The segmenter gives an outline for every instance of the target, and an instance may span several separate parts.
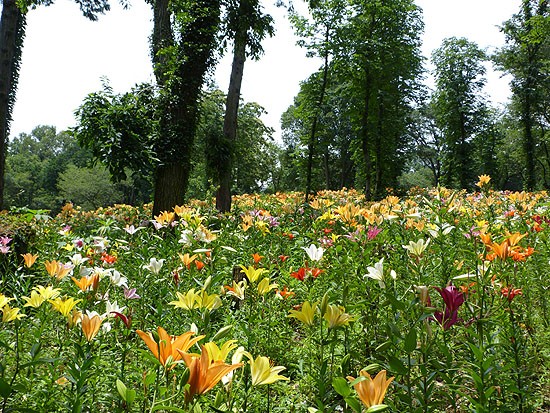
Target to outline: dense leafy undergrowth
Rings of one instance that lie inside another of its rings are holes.
[[[547,193],[504,193],[487,190],[481,182],[482,191],[471,195],[443,189],[421,191],[401,199],[393,196],[372,204],[353,191],[323,192],[306,205],[302,193],[236,197],[231,215],[218,216],[210,203],[196,201],[150,220],[150,209],[121,205],[86,213],[68,204],[57,217],[24,215],[31,234],[23,256],[8,231],[1,240],[0,408],[2,412],[120,412],[124,411],[237,412],[393,411],[398,412],[550,412],[549,214]]]

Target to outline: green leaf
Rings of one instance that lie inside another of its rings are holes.
[[[361,411],[361,404],[356,398],[352,397],[345,397],[344,399],[348,406],[350,406],[355,412],[360,413]]]
[[[390,366],[391,370],[400,375],[406,375],[408,371],[408,370],[405,366],[401,360],[393,356],[390,356],[388,361]]]
[[[409,332],[405,338],[404,343],[404,348],[405,352],[409,353],[409,354],[413,352],[416,348],[417,342],[417,338],[416,329],[412,328]]]
[[[332,381],[332,385],[336,392],[340,395],[344,397],[346,397],[350,395],[351,394],[351,390],[346,379],[342,377],[335,377]]]
[[[9,396],[13,390],[11,386],[9,384],[4,378],[0,377],[0,396],[2,396],[2,398],[6,398],[9,397]]]

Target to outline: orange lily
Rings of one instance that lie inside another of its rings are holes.
[[[20,255],[23,257],[24,261],[26,267],[29,268],[33,266],[38,257],[38,254],[32,255],[34,254],[28,253]]]
[[[153,354],[159,361],[164,368],[169,370],[175,366],[174,362],[181,360],[181,353],[176,350],[180,350],[186,352],[196,343],[204,337],[204,334],[191,339],[191,336],[196,333],[190,331],[178,336],[171,336],[160,325],[157,329],[159,338],[159,342],[155,341],[151,333],[147,333],[138,329],[136,332],[143,340]]]
[[[83,315],[81,320],[81,324],[82,330],[88,342],[89,342],[97,335],[103,319],[97,314],[90,318],[88,315]]]
[[[255,252],[252,256],[255,264],[258,264],[264,256],[259,255],[261,254],[256,253]]]
[[[367,371],[363,370],[359,374],[366,378],[354,384],[354,387],[362,403],[368,408],[382,404],[386,393],[389,386],[394,379],[394,376],[386,380],[386,370],[381,370],[373,379]],[[356,380],[356,379],[348,375],[347,379],[352,382]]]
[[[179,257],[183,264],[189,269],[192,263],[197,257],[196,253],[190,256],[188,253],[184,254],[178,253]]]
[[[212,389],[224,376],[243,365],[243,363],[232,364],[228,364],[221,360],[211,360],[209,353],[204,346],[201,346],[202,349],[200,357],[194,356],[178,349],[178,353],[183,359],[189,370],[189,378],[187,383],[190,387],[185,390],[185,400],[188,404],[195,395],[200,395],[205,393]]]

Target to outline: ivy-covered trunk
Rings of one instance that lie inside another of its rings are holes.
[[[3,0],[3,5],[0,20],[0,209],[3,208],[4,200],[4,183],[5,161],[9,132],[9,128],[13,106],[15,99],[15,95],[21,51],[22,42],[24,37],[25,20],[25,16],[18,7],[15,0]]]

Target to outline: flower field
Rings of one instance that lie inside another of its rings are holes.
[[[48,217],[35,210],[2,219],[24,222],[24,235],[3,223],[0,241],[0,412],[550,412],[550,243],[550,199],[546,193],[505,193],[492,191],[480,180],[481,192],[470,194],[443,189],[419,190],[405,198],[391,197],[372,203],[354,191],[322,192],[305,205],[302,194],[251,195],[235,197],[232,214],[218,215],[210,203],[195,201],[151,219],[150,207],[137,208],[121,205],[88,213],[68,204],[57,217]]]

